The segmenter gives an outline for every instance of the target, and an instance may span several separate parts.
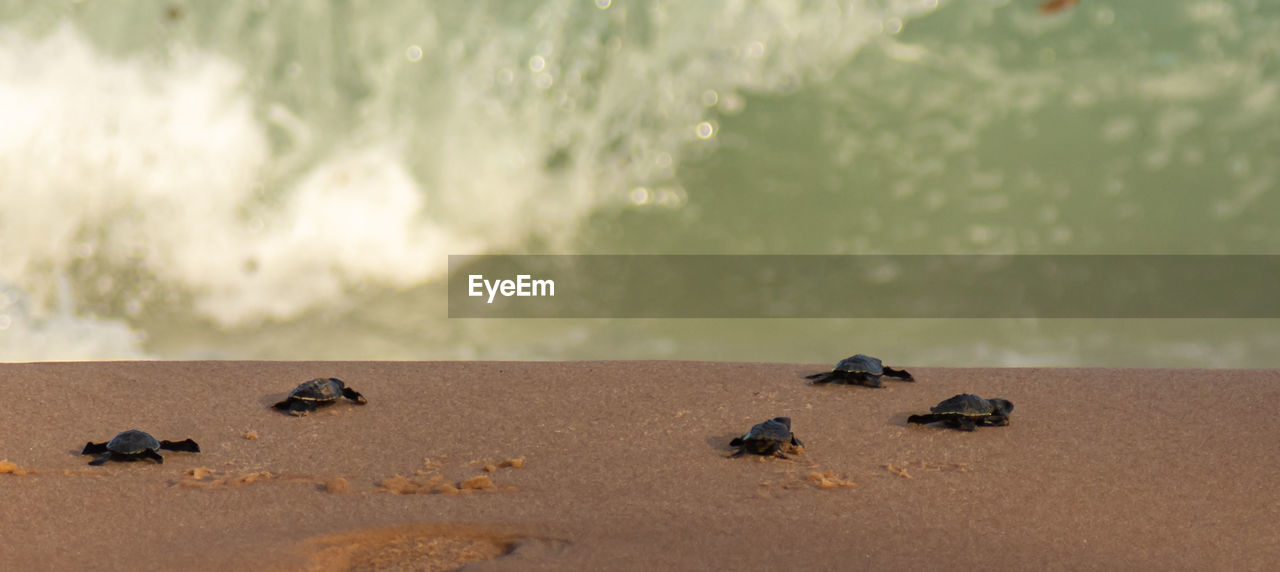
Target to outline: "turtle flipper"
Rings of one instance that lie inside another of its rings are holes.
[[[153,450],[147,449],[137,455],[137,459],[150,459],[160,464],[164,463],[163,457]]]
[[[95,466],[103,465],[112,457],[111,453],[104,452],[94,459],[87,464]]]
[[[951,421],[952,426],[957,429],[970,432],[975,431],[977,426],[973,419],[966,417],[959,417]]]
[[[810,379],[812,384],[824,384],[829,383],[838,379],[836,372],[821,372],[823,373],[814,374],[806,376],[806,379]]]
[[[926,414],[922,415],[910,415],[907,420],[908,423],[925,424],[933,423],[944,420],[945,416],[941,416],[934,414]]]
[[[770,451],[765,453],[778,457],[782,459],[791,459],[785,453],[783,445],[781,442],[775,442],[769,447]]]
[[[162,449],[174,451],[194,453],[199,453],[200,451],[198,444],[191,439],[187,439],[179,442],[168,441],[166,440],[159,442],[161,443],[160,448]]]
[[[291,398],[273,405],[274,408],[296,416],[301,416],[307,414],[315,409],[315,402],[301,399]]]
[[[88,442],[82,451],[81,455],[88,455],[92,454],[97,455],[107,452],[107,442],[97,443]]]
[[[982,425],[987,426],[1005,426],[1009,425],[1009,418],[1004,415],[991,415],[982,420]]]
[[[358,404],[363,405],[367,403],[367,399],[359,393],[347,387],[343,387],[342,392],[344,397]]]
[[[913,382],[915,381],[912,375],[905,370],[891,368],[889,367],[883,367],[883,376],[894,378],[902,381],[909,382]]]

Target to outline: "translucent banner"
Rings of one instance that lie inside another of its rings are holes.
[[[1280,255],[750,255],[487,255],[483,256],[450,256],[449,317],[455,318],[1134,318],[1280,318]]]

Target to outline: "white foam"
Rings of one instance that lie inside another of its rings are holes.
[[[0,274],[46,289],[76,261],[92,258],[111,268],[139,261],[162,284],[175,284],[194,292],[198,309],[224,323],[287,316],[340,295],[346,282],[367,280],[402,286],[443,270],[447,253],[443,233],[419,220],[424,198],[393,149],[383,147],[336,152],[287,190],[279,207],[251,209],[260,180],[267,175],[269,155],[263,131],[241,86],[244,77],[232,63],[212,55],[187,52],[163,66],[138,60],[116,61],[97,55],[78,33],[66,26],[45,39],[28,45],[9,37],[0,53],[0,93],[7,104],[0,111],[0,168],[0,203],[5,204],[0,238],[6,246]]]
[[[142,348],[143,336],[119,320],[77,316],[72,313],[70,290],[66,280],[59,280],[59,307],[54,315],[44,318],[33,317],[27,311],[29,306],[25,293],[13,285],[0,283],[0,362],[17,361],[94,360],[113,359],[147,359],[151,357]]]

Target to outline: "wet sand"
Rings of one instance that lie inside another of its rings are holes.
[[[981,568],[991,570],[1064,569],[1265,570],[1280,562],[1280,370],[913,369],[915,384],[886,380],[884,388],[807,385],[802,377],[831,365],[653,362],[126,362],[0,365],[0,389],[6,397],[0,441],[0,567],[11,570],[368,570],[617,570],[666,569],[800,570]],[[907,426],[906,417],[964,391],[1014,402],[1011,425],[966,433],[935,426]],[[168,440],[195,439],[202,453],[162,452],[166,461],[91,465],[79,449],[132,427]],[[369,398],[365,407],[344,401],[303,418],[269,409],[299,382],[316,377],[339,377]],[[790,458],[730,457],[729,441],[762,420],[788,415],[806,450]]]

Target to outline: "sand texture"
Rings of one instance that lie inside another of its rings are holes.
[[[8,570],[693,570],[1038,570],[1274,570],[1280,554],[1280,372],[1268,370],[911,369],[915,384],[886,380],[882,389],[843,385],[811,386],[802,378],[831,365],[641,362],[518,363],[514,362],[111,362],[0,365],[3,428],[0,443],[0,568]],[[971,433],[905,422],[943,399],[964,392],[1009,399],[1016,405],[1008,427],[982,427]],[[89,465],[80,448],[132,427],[175,442],[192,437],[202,453],[162,452],[166,461]],[[315,377],[339,377],[369,399],[364,407],[345,401],[299,418],[270,409],[296,384]],[[773,416],[789,416],[805,450],[789,459],[730,455],[729,440]]]

